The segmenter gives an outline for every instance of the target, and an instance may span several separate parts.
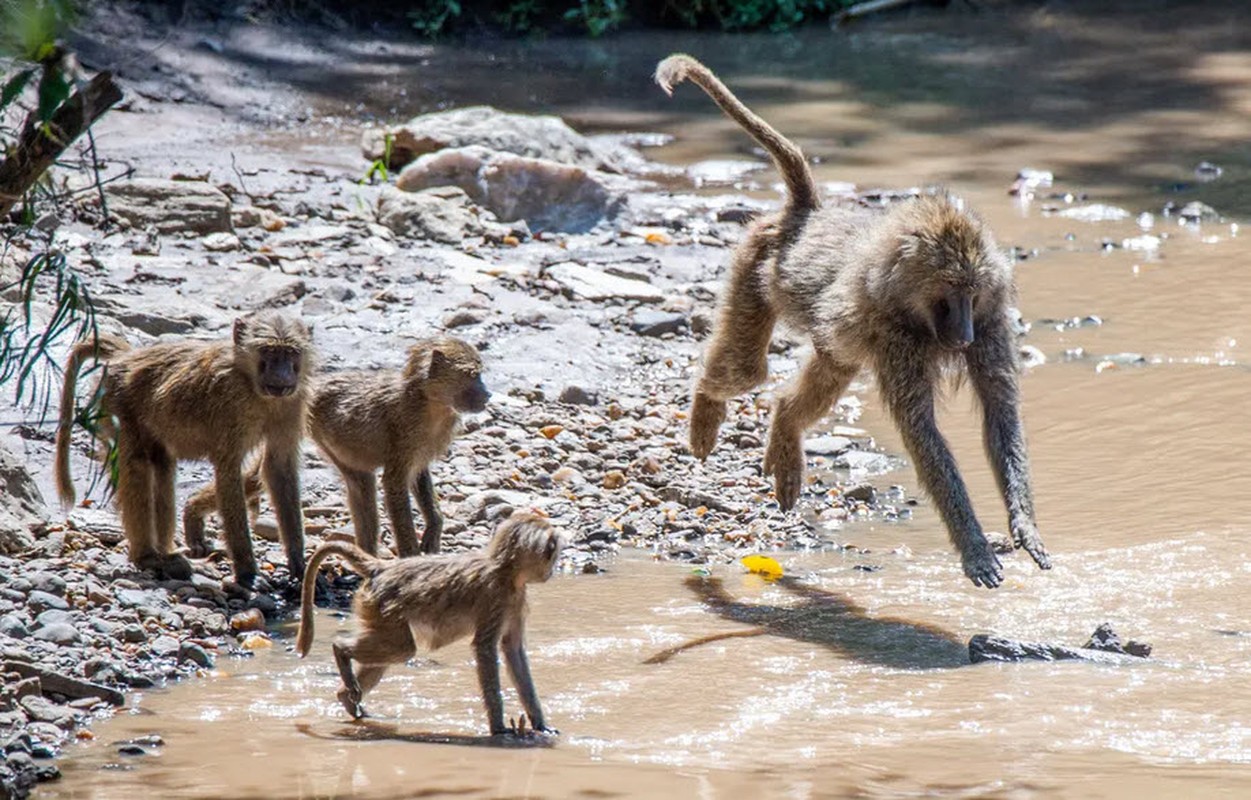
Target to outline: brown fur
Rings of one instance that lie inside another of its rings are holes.
[[[975,516],[957,466],[935,422],[934,395],[945,367],[964,366],[983,406],[986,447],[1007,506],[1014,538],[1044,570],[1051,565],[1034,520],[1028,461],[1019,413],[1018,358],[1007,312],[1015,295],[1010,264],[983,222],[950,196],[926,196],[892,205],[885,213],[820,207],[809,168],[796,147],[746,109],[707,68],[687,56],[677,55],[660,62],[656,79],[666,91],[685,78],[697,84],[770,153],[785,181],[789,196],[782,212],[755,222],[735,254],[692,407],[691,450],[702,460],[713,450],[728,399],[754,388],[767,378],[767,351],[774,325],[780,320],[811,337],[814,352],[797,379],[778,396],[764,463],[766,473],[774,475],[777,500],[788,510],[798,499],[804,473],[803,432],[826,414],[864,364],[874,368],[881,390],[917,468],[921,484],[934,500],[961,555],[965,572],[976,585],[995,587],[1002,582],[1002,569]]]
[[[561,534],[536,512],[517,511],[500,525],[486,549],[462,554],[412,557],[383,561],[350,544],[333,542],[321,546],[311,557],[305,572],[297,652],[306,656],[314,638],[313,598],[317,569],[326,557],[337,555],[366,580],[355,596],[355,613],[360,633],[335,640],[333,653],[344,684],[337,697],[355,719],[364,716],[363,698],[379,682],[388,666],[409,660],[415,653],[418,640],[434,650],[472,634],[478,675],[492,735],[506,733],[499,676],[499,652],[502,648],[508,670],[535,731],[548,730],[531,675],[525,650],[526,585],[548,580],[564,543]]]
[[[314,441],[339,471],[345,483],[358,546],[371,555],[377,553],[378,525],[375,471],[381,468],[385,503],[400,557],[440,551],[442,522],[428,464],[446,452],[457,429],[460,411],[481,411],[490,396],[481,380],[482,362],[476,348],[462,340],[446,336],[424,339],[412,347],[404,370],[351,371],[316,377],[309,406],[309,432]],[[211,483],[191,498],[184,511],[184,527],[193,556],[208,555],[203,535],[203,515],[215,506],[216,488]],[[425,528],[419,549],[409,499],[410,490],[422,512]],[[254,467],[245,478],[249,498],[258,494],[260,486]]]
[[[278,516],[279,528],[293,575],[303,573],[303,523],[299,494],[299,442],[303,431],[311,344],[309,330],[301,323],[277,314],[265,314],[236,320],[232,341],[168,343],[132,350],[113,340],[94,354],[106,364],[101,402],[103,414],[116,420],[119,467],[117,497],[133,563],[159,569],[173,576],[190,576],[190,566],[174,549],[175,462],[182,459],[208,459],[214,466],[218,482],[228,481],[219,501],[236,581],[247,586],[255,578],[256,564],[249,535],[241,466],[247,454],[265,444],[265,455],[260,468]],[[95,349],[83,342],[72,351],[65,378],[57,443],[58,491],[64,500],[74,498],[68,463],[69,432],[73,414],[74,384],[81,361]]]

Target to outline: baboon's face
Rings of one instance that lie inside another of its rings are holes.
[[[233,335],[236,351],[236,362],[250,375],[257,393],[265,397],[287,397],[296,393],[306,380],[311,342],[311,330],[302,323],[280,314],[266,314],[235,320]]]
[[[558,529],[554,528],[540,512],[525,510],[517,510],[501,525],[492,544],[492,548],[498,558],[503,558],[513,564],[520,583],[539,583],[547,581],[552,574],[565,544],[565,535]]]
[[[261,347],[257,357],[257,384],[262,394],[275,397],[284,397],[292,395],[299,387],[301,380],[303,355],[301,351],[292,348],[280,347]]]
[[[446,403],[461,412],[479,412],[485,409],[490,396],[482,378],[482,362],[476,348],[466,342],[449,337],[442,339],[431,353],[429,376],[430,388]]]

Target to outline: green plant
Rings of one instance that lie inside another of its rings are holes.
[[[412,27],[421,34],[430,37],[435,37],[444,32],[451,22],[461,16],[462,6],[459,0],[423,0],[418,8],[407,12],[407,16]]]
[[[494,14],[495,21],[510,33],[525,34],[535,30],[542,20],[546,12],[545,3],[540,0],[515,0],[508,4],[505,9]]]
[[[574,7],[564,12],[563,18],[566,22],[583,26],[592,37],[597,37],[617,27],[627,19],[627,0],[579,0]]]
[[[359,181],[358,186],[373,185],[376,179],[380,179],[384,183],[389,181],[389,165],[391,161],[394,137],[392,133],[386,132],[384,136],[384,147],[382,156],[372,161]]]

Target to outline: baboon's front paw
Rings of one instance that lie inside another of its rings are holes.
[[[337,694],[337,697],[349,715],[354,719],[358,720],[367,716],[366,712],[361,703],[362,698],[359,691],[354,691],[346,687],[340,689]]]
[[[965,573],[976,586],[987,588],[997,588],[1003,581],[1002,565],[990,546],[989,542],[983,537],[980,543],[972,544],[962,556],[963,568]]]
[[[1050,558],[1035,526],[1031,524],[1025,524],[1018,526],[1013,526],[1013,538],[1015,546],[1026,551],[1034,560],[1040,569],[1049,570],[1052,566]]]
[[[255,568],[241,568],[236,566],[234,570],[234,581],[240,586],[246,589],[253,589],[257,578],[257,572]]]
[[[776,498],[782,510],[788,510],[794,507],[800,493],[804,472],[804,462],[802,448],[798,441],[793,437],[774,434],[770,438],[764,461],[764,474],[773,474]]]
[[[706,459],[715,446],[719,429],[726,416],[726,404],[721,401],[716,401],[701,393],[697,393],[692,408],[690,436],[690,447],[693,454],[700,460]]]

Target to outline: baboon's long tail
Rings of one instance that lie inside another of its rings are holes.
[[[129,345],[122,339],[112,336],[98,336],[93,339],[80,341],[71,348],[64,369],[64,377],[60,400],[59,417],[55,443],[55,476],[58,495],[63,505],[70,508],[77,498],[71,475],[69,449],[71,440],[76,383],[83,361],[90,357],[100,361],[106,361],[118,353],[129,349]]]
[[[303,578],[300,625],[298,630],[296,648],[301,658],[306,656],[311,646],[314,636],[314,598],[317,574],[321,563],[329,556],[336,555],[343,559],[359,575],[368,575],[376,565],[378,560],[354,545],[346,542],[328,542],[319,547],[310,558],[306,566]]]
[[[701,62],[686,54],[676,54],[668,57],[658,64],[655,75],[656,83],[671,96],[674,86],[688,79],[704,90],[728,116],[743,127],[770,155],[785,181],[788,193],[785,209],[787,213],[812,210],[820,206],[820,199],[814,179],[801,150],[760,117],[749,109]]]

